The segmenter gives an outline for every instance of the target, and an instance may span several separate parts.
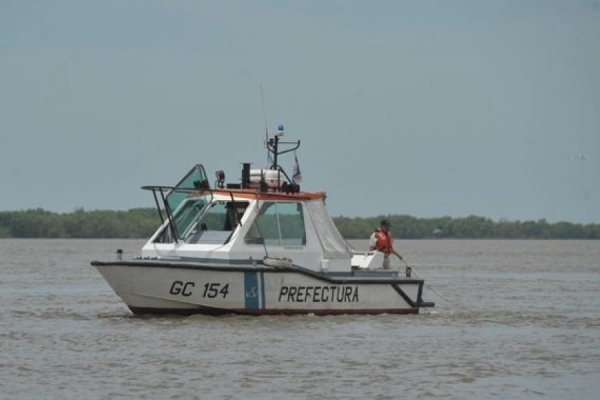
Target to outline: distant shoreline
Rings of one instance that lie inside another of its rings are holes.
[[[448,217],[432,218],[418,218],[406,215],[381,215],[370,217],[333,217],[335,224],[346,239],[367,239],[383,218],[390,220],[394,237],[401,239],[600,239],[600,224],[580,224],[568,222],[549,223],[543,219],[535,221],[511,221],[505,220],[495,221],[486,217],[472,216],[457,218]],[[0,238],[62,238],[117,239],[122,238],[141,239],[148,238],[159,226],[160,220],[154,208],[137,208],[124,211],[101,210],[87,211],[80,209],[70,213],[57,213],[41,209],[0,212]]]

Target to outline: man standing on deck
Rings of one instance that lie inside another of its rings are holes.
[[[376,250],[384,253],[383,268],[387,270],[391,269],[390,264],[390,254],[394,254],[401,260],[403,259],[401,255],[394,249],[392,244],[393,240],[390,231],[391,224],[386,218],[380,222],[380,227],[374,231],[370,238],[370,251]]]

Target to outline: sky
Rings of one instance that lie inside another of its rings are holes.
[[[225,170],[229,182],[239,182],[240,162],[252,162],[255,168],[265,167],[265,119],[271,134],[279,123],[284,124],[286,140],[302,140],[297,153],[303,176],[303,190],[326,190],[331,215],[360,216],[403,214],[426,217],[478,215],[495,219],[565,221],[600,224],[600,0],[408,1],[387,0],[252,1],[150,0],[56,1],[0,0],[0,211],[39,208],[60,212],[84,209],[124,209],[155,206],[150,193],[139,189],[143,185],[174,185],[194,164],[203,162],[212,180],[215,170]],[[293,158],[283,156],[282,165],[291,170]],[[264,92],[265,113],[261,104],[260,87]]]

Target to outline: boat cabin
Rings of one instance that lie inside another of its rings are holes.
[[[200,164],[195,166],[175,188],[154,186],[145,188],[152,190],[157,201],[160,195],[165,204],[158,209],[164,222],[142,249],[142,258],[202,259],[233,264],[250,260],[262,262],[265,257],[287,258],[297,265],[324,271],[350,271],[353,252],[334,225],[325,208],[324,194],[300,192],[294,193],[265,192],[249,189],[212,189],[193,183],[206,181],[204,167]]]
[[[270,140],[270,148],[275,156],[275,162],[271,168],[263,170],[250,170],[250,164],[243,164],[241,183],[225,184],[225,175],[221,170],[216,173],[217,180],[212,189],[203,165],[195,165],[176,186],[146,186],[142,188],[152,191],[161,219],[163,223],[142,249],[142,259],[200,260],[221,265],[260,263],[270,259],[286,259],[295,265],[321,272],[350,272],[353,268],[368,269],[374,266],[381,266],[381,254],[377,252],[354,252],[340,234],[326,210],[324,193],[302,192],[298,184],[294,183],[277,164],[277,156],[285,153],[278,151],[278,136]]]

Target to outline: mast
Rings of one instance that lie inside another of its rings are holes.
[[[268,151],[273,154],[273,165],[269,168],[276,170],[281,169],[278,164],[279,156],[284,154],[290,152],[297,150],[300,146],[300,140],[294,141],[279,141],[284,135],[284,127],[281,123],[278,127],[277,135],[276,133],[273,138],[269,138],[267,146]],[[278,146],[281,144],[294,146],[288,149],[280,151]]]

